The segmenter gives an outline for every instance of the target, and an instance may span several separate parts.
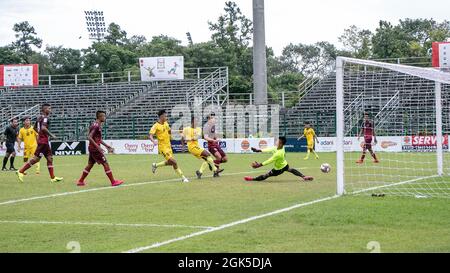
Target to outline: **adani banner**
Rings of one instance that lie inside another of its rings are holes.
[[[51,144],[51,148],[54,156],[59,156],[81,155],[86,154],[86,141],[70,142],[53,142],[52,140]]]
[[[377,137],[377,144],[373,143],[372,144],[375,152],[402,152],[402,137],[384,137]],[[362,151],[364,144],[364,139],[362,136],[358,141],[358,137],[344,137],[344,152],[358,152]],[[317,152],[335,152],[337,148],[336,147],[336,137],[319,137],[319,143],[315,146]]]
[[[141,81],[146,81],[169,80],[180,80],[184,79],[184,56],[173,56],[171,57],[158,57],[140,58],[139,62],[141,77]]]
[[[38,64],[27,64],[25,65],[0,65],[0,86],[8,87],[29,86],[39,86]]]

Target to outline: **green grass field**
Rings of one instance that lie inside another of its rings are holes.
[[[88,185],[83,188],[76,187],[75,183],[86,163],[88,156],[56,157],[54,162],[56,175],[64,177],[64,182],[57,184],[50,183],[44,161],[41,175],[36,177],[31,169],[23,184],[18,183],[13,172],[0,173],[0,252],[69,252],[68,242],[78,242],[81,252],[120,252],[132,250],[146,252],[370,252],[367,246],[370,241],[378,242],[381,252],[450,252],[450,201],[445,198],[427,198],[399,197],[388,195],[382,199],[368,196],[347,196],[335,198],[336,184],[335,172],[324,174],[319,171],[320,163],[327,162],[335,167],[335,154],[321,154],[321,160],[303,161],[304,154],[289,153],[288,158],[290,165],[315,178],[314,182],[301,182],[294,176],[287,174],[262,182],[243,182],[243,176],[266,172],[269,168],[265,167],[255,171],[250,168],[250,162],[263,160],[268,155],[229,155],[230,159],[221,178],[215,179],[208,177],[198,180],[194,178],[194,172],[202,162],[187,154],[175,154],[180,166],[191,179],[191,183],[182,183],[170,167],[158,169],[156,176],[151,173],[150,163],[162,159],[156,156],[140,156],[112,155],[108,157],[115,176],[126,181],[123,187],[111,188],[101,166],[96,166],[87,179]],[[272,214],[266,214],[285,208],[291,209]],[[21,165],[21,158],[17,158],[16,165]],[[297,203],[306,205],[293,208]]]

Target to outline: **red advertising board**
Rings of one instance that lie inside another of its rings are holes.
[[[450,68],[450,42],[433,42],[432,45],[432,65],[433,67],[442,68]]]
[[[10,87],[27,86],[37,86],[39,83],[39,74],[38,64],[19,64],[17,65],[0,65],[0,86]]]

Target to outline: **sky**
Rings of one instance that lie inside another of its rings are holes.
[[[17,22],[28,21],[34,26],[39,37],[43,38],[43,45],[61,46],[81,49],[87,47],[92,43],[88,39],[83,11],[95,9],[104,11],[106,23],[117,22],[130,35],[144,35],[149,41],[152,36],[164,34],[181,40],[183,44],[187,44],[186,32],[190,32],[194,43],[208,41],[211,36],[208,26],[208,21],[215,21],[223,12],[225,0],[60,0],[0,0],[0,46],[11,43],[14,39],[13,25]],[[338,40],[344,29],[353,24],[361,28],[375,30],[380,19],[396,23],[403,18],[432,18],[438,21],[450,20],[450,0],[373,0],[369,1],[359,0],[265,0],[266,44],[275,50],[276,55],[281,54],[283,47],[291,43],[314,43],[320,41],[328,41],[340,46]],[[252,19],[252,0],[234,0],[248,18]]]

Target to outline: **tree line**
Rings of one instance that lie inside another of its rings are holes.
[[[138,72],[138,57],[184,55],[186,67],[208,67],[229,66],[230,93],[249,93],[252,89],[252,49],[250,45],[253,33],[252,21],[243,14],[235,2],[227,1],[223,13],[215,22],[207,22],[212,35],[208,42],[195,43],[191,35],[187,32],[188,44],[183,46],[180,40],[164,35],[154,36],[149,40],[143,35],[128,36],[127,32],[114,22],[109,25],[105,39],[99,42],[93,42],[91,46],[82,50],[48,45],[42,51],[42,42],[33,26],[28,21],[17,23],[13,26],[16,40],[7,45],[0,46],[0,64],[16,64],[37,63],[41,74],[73,74],[103,72],[132,71]],[[275,98],[280,91],[296,91],[299,84],[307,78],[319,74],[333,63],[337,56],[378,59],[397,58],[428,57],[432,41],[446,41],[450,36],[450,25],[449,21],[439,22],[432,19],[411,19],[407,18],[395,24],[382,20],[374,32],[353,25],[346,29],[338,39],[344,48],[339,48],[330,42],[322,41],[312,44],[292,43],[284,47],[280,56],[275,56],[274,51],[269,46],[267,50],[268,84],[269,94]]]

